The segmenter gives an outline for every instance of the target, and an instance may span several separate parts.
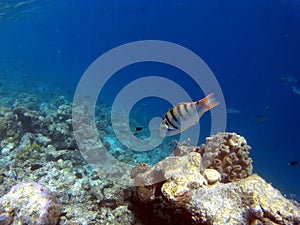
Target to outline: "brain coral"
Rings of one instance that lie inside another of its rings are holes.
[[[215,169],[220,172],[221,176],[221,182],[225,182],[224,183],[245,178],[252,174],[252,160],[249,156],[249,152],[251,149],[251,147],[247,145],[245,138],[235,133],[224,132],[206,138],[206,144],[201,145],[199,149],[196,150],[201,152],[203,159],[202,165],[203,169],[208,168]]]

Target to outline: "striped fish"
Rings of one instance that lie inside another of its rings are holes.
[[[180,103],[175,106],[166,113],[162,119],[159,127],[158,131],[161,137],[172,136],[178,134],[192,126],[198,123],[199,120],[204,113],[213,108],[219,104],[213,97],[213,94],[209,94],[204,98],[198,101],[194,102],[188,102]]]

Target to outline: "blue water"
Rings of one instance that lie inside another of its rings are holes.
[[[13,87],[10,91],[17,92],[20,86],[30,89],[32,83],[38,86],[41,96],[46,97],[52,93],[59,93],[66,96],[71,100],[81,76],[94,60],[111,49],[129,42],[144,40],[161,40],[176,43],[189,49],[201,57],[214,73],[223,92],[227,107],[239,110],[238,114],[228,114],[226,131],[233,131],[244,136],[252,147],[251,156],[254,161],[254,172],[258,173],[289,197],[292,193],[299,202],[300,198],[300,165],[288,166],[289,161],[300,161],[299,136],[300,116],[300,95],[292,91],[295,83],[282,81],[281,77],[290,76],[300,81],[300,2],[296,0],[266,1],[255,0],[243,1],[125,1],[99,1],[93,0],[45,1],[20,1],[7,1],[0,2],[0,69],[2,80]],[[138,78],[150,75],[164,76],[175,81],[187,91],[193,100],[201,99],[205,95],[187,75],[175,68],[157,63],[148,62],[132,65],[118,72],[108,81],[99,98],[110,106],[121,88]],[[162,115],[172,104],[154,98],[146,100],[143,109],[138,111],[138,118]],[[210,118],[208,114],[201,121],[201,131],[199,143],[203,143],[204,139],[209,134]],[[268,121],[256,121],[255,116],[262,115],[268,117]]]

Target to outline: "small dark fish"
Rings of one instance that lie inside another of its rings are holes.
[[[298,95],[300,95],[300,86],[298,85],[294,85],[292,88],[293,92]]]
[[[67,214],[67,212],[64,212],[60,214],[60,217],[68,215]]]
[[[240,110],[239,110],[232,108],[227,108],[226,110],[228,114],[237,114],[241,113]]]
[[[134,112],[134,114],[141,110],[140,106],[139,108],[137,108]]]
[[[141,127],[134,127],[133,130],[135,131],[134,135],[135,137],[138,133],[140,131],[144,128]]]
[[[40,164],[36,164],[38,163],[31,165],[31,169],[30,167],[31,171],[34,171],[42,167],[42,165]]]
[[[4,178],[7,177],[3,172],[1,175],[0,173],[0,183],[1,185],[4,181]],[[1,222],[1,218],[0,220]]]
[[[2,173],[1,175],[0,173],[0,176],[5,177],[7,177],[6,174]]]
[[[113,210],[117,208],[118,206],[117,201],[114,199],[104,199],[99,202],[99,207],[111,208]]]
[[[298,161],[292,161],[287,164],[290,166],[294,166],[298,164]]]
[[[144,128],[141,127],[134,127],[134,131],[140,131]]]
[[[266,113],[269,109],[269,105],[266,105],[264,109],[264,113]]]
[[[274,144],[276,145],[269,144],[265,144],[264,147],[267,148],[272,148],[270,147],[279,148],[280,146],[280,144]]]
[[[264,122],[269,120],[269,118],[265,115],[258,115],[256,116],[251,120],[255,121]]]
[[[290,84],[294,84],[298,82],[298,80],[293,77],[289,75],[285,75],[287,76],[283,76],[279,78],[286,84],[284,85]]]

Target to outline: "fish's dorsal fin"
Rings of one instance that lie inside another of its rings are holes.
[[[177,103],[175,106],[184,104],[188,104],[192,102],[179,102],[181,103]]]

